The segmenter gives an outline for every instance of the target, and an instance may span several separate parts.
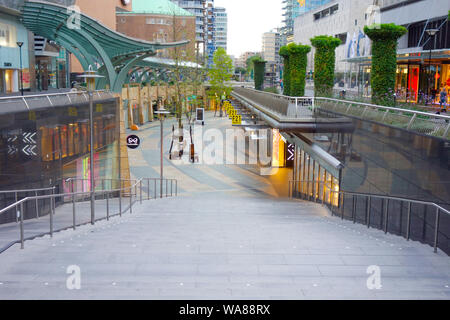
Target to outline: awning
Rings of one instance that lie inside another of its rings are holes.
[[[125,81],[131,69],[146,58],[155,55],[156,50],[186,45],[190,41],[184,41],[172,43],[154,43],[128,37],[110,29],[99,22],[81,13],[79,17],[79,26],[72,23],[77,21],[78,17],[66,7],[49,2],[32,0],[25,2],[21,10],[22,14],[21,20],[28,29],[37,34],[55,42],[75,55],[86,71],[90,65],[101,74],[105,76],[104,80],[97,83],[97,89],[103,89],[108,85],[113,92],[120,92]]]

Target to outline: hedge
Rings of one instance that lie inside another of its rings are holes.
[[[262,90],[263,88],[265,71],[265,67],[266,61],[265,61],[260,58],[259,59],[255,59],[253,60],[254,68],[254,77],[255,89],[258,90]]]
[[[331,97],[334,84],[335,58],[336,57],[335,50],[341,43],[340,39],[331,36],[321,35],[310,39],[312,45],[316,48],[314,64],[314,80],[315,96],[320,96]]]
[[[289,51],[287,46],[284,46],[280,48],[279,55],[284,58],[283,59],[284,66],[283,75],[283,94],[287,96],[290,96],[290,87],[291,83],[290,79],[291,75],[289,59]]]
[[[304,96],[305,92],[307,60],[307,54],[311,51],[311,47],[307,45],[304,45],[292,43],[288,45],[288,49],[290,54],[289,58],[290,70],[290,82],[291,80],[290,89],[290,96]]]
[[[389,106],[395,106],[394,92],[396,80],[397,58],[397,42],[400,37],[407,33],[407,28],[393,24],[382,24],[375,27],[364,26],[364,33],[373,41],[372,50],[371,87],[372,85],[372,102],[375,104],[379,104]]]

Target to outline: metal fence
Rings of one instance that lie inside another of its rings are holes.
[[[284,120],[313,119],[320,117],[316,112],[322,110],[335,112],[344,116],[355,117],[388,125],[423,134],[442,138],[446,139],[450,139],[450,116],[421,111],[376,105],[367,103],[321,97],[290,97],[282,95],[259,91],[252,89],[235,87],[232,92],[238,97],[243,98],[256,104],[267,114]]]
[[[77,91],[75,92],[69,92],[50,94],[16,96],[0,97],[0,107],[1,113],[14,113],[28,111],[54,106],[65,106],[89,102],[89,97],[87,92],[83,91]],[[93,91],[93,97],[94,101],[99,100],[109,99],[114,97],[111,92],[105,90]]]
[[[443,115],[420,111],[375,105],[371,104],[328,98],[315,98],[315,107],[349,116],[357,117],[365,120],[369,120],[397,127],[427,135],[449,139],[450,131],[450,116]]]
[[[316,180],[289,181],[289,196],[323,204],[331,210],[332,214],[351,221],[364,224],[369,228],[374,228],[405,237],[408,240],[412,239],[433,246],[435,252],[439,248],[450,255],[450,211],[432,202],[390,196],[341,191],[337,186],[332,188],[328,182]]]
[[[98,221],[107,220],[114,216],[120,216],[128,211],[132,214],[134,203],[141,203],[145,200],[167,197],[178,196],[178,181],[174,179],[144,178],[131,180],[105,179],[97,180],[93,189],[86,183],[86,179],[79,179],[71,178],[65,180],[66,186],[70,186],[70,191],[59,194],[54,194],[26,197],[0,210],[0,216],[13,209],[16,213],[19,222],[0,225],[0,253],[19,242],[23,250],[25,241],[48,235],[52,237],[55,232],[70,229],[75,229],[80,225],[93,224]],[[25,219],[31,215],[27,212],[27,203],[35,203],[37,207],[43,201],[50,203],[48,212],[42,212],[40,216]],[[94,194],[94,213],[91,209],[89,200]],[[41,219],[44,215],[48,217],[48,221]],[[16,230],[18,225],[18,238]],[[60,204],[57,211],[57,203]]]

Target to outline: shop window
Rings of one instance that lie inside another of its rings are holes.
[[[0,23],[0,46],[5,47],[17,47],[17,34],[15,26],[3,23]]]

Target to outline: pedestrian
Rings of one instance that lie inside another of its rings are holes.
[[[442,89],[441,93],[440,91],[440,110],[442,110],[446,109],[447,97],[447,90],[445,86]],[[444,109],[442,107],[444,104]]]

